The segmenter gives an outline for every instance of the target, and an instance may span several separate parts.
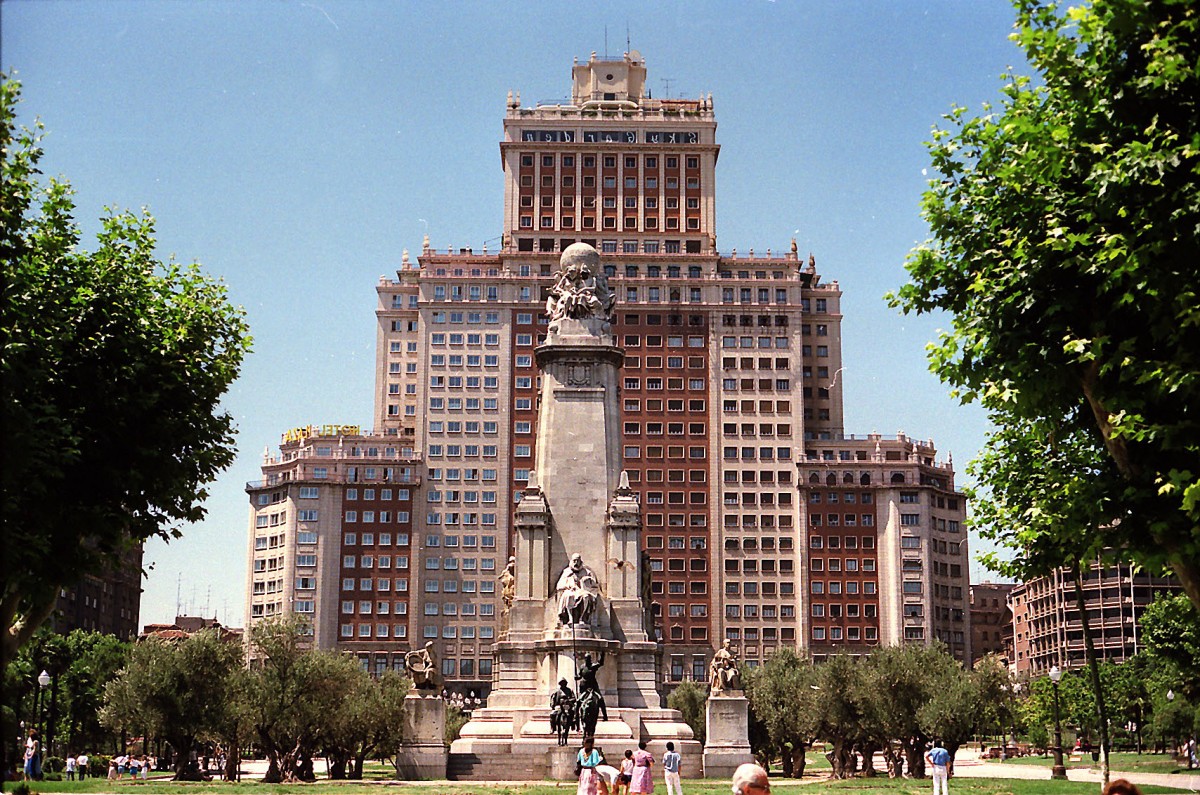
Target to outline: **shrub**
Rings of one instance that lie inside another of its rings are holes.
[[[13,795],[33,795],[33,793],[27,782],[22,781],[15,784],[11,791]]]
[[[63,771],[65,767],[65,761],[62,757],[54,756],[46,756],[43,761],[43,767],[45,772],[52,773],[59,773]]]
[[[101,755],[98,754],[89,756],[88,769],[89,776],[94,777],[106,777],[111,757],[107,755]]]

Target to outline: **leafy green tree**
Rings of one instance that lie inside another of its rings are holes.
[[[965,669],[947,653],[937,667],[928,671],[932,686],[928,700],[917,709],[917,721],[927,735],[941,739],[950,757],[951,772],[958,749],[982,728],[990,725],[1003,724],[1002,716],[1007,712],[1010,682],[1006,666],[993,656],[982,658],[973,670]]]
[[[1159,594],[1151,605],[1147,607],[1140,620],[1141,639],[1145,646],[1147,654],[1171,666],[1177,684],[1176,689],[1194,702],[1200,702],[1200,611],[1182,595],[1166,596]]]
[[[235,458],[233,418],[220,408],[220,399],[237,375],[249,343],[243,311],[228,304],[225,286],[204,276],[198,268],[155,258],[154,220],[122,212],[104,217],[94,252],[82,251],[69,185],[59,180],[39,181],[40,130],[17,129],[15,119],[20,84],[0,74],[0,135],[4,152],[0,209],[0,256],[4,263],[0,323],[3,449],[0,543],[4,550],[5,574],[0,587],[0,669],[53,611],[60,589],[77,581],[77,573],[115,565],[123,548],[152,537],[168,539],[180,535],[179,524],[202,519],[206,485]]]
[[[939,642],[929,646],[909,645],[881,647],[872,652],[861,672],[862,678],[864,723],[872,737],[887,743],[899,742],[910,776],[924,778],[924,754],[931,737],[920,721],[919,710],[934,697],[939,678],[937,674],[946,670],[949,665],[958,665]],[[893,766],[892,774],[899,773]]]
[[[823,664],[816,667],[816,679],[812,709],[816,722],[814,734],[830,744],[831,779],[846,779],[855,773],[854,749],[867,736],[864,727],[864,703],[861,699],[862,665],[848,654],[837,654]]]
[[[667,701],[668,707],[679,710],[682,714],[684,722],[692,729],[696,740],[703,745],[706,735],[706,705],[707,693],[705,688],[692,681],[684,681],[677,685],[669,695]]]
[[[313,758],[329,735],[335,716],[342,705],[343,695],[355,680],[360,667],[355,659],[338,653],[308,649],[307,621],[298,615],[255,623],[250,636],[251,674],[247,681],[246,719],[268,760],[268,770],[263,781],[273,783],[315,780]]]
[[[1095,527],[1060,525],[1051,543],[1087,558],[1090,545],[1123,548],[1149,568],[1171,567],[1195,605],[1200,603],[1200,424],[1191,408],[1200,403],[1200,307],[1195,284],[1196,251],[1200,250],[1199,105],[1200,20],[1190,0],[1102,0],[1070,9],[1019,0],[1016,35],[1039,79],[1008,74],[999,107],[985,106],[979,117],[957,107],[947,116],[948,128],[936,130],[929,148],[936,176],[922,202],[933,239],[910,254],[907,265],[911,280],[889,299],[905,312],[949,312],[953,326],[930,349],[931,368],[965,401],[980,400],[1000,427],[1024,421],[1037,430],[1073,438],[1092,453],[1091,487],[1078,493],[1106,492],[1120,521]],[[1016,443],[1025,446],[1031,434],[1018,433]]]
[[[134,646],[128,665],[107,685],[101,719],[110,728],[143,730],[165,739],[174,750],[175,780],[201,780],[201,772],[192,762],[192,755],[199,741],[215,737],[219,732],[225,715],[232,707],[228,686],[230,679],[243,665],[243,648],[240,643],[223,640],[215,630],[203,630],[181,641],[149,639]]]
[[[332,713],[324,735],[323,746],[330,765],[330,778],[362,780],[364,761],[370,756],[393,757],[403,737],[404,721],[404,696],[408,693],[411,683],[407,677],[395,671],[388,671],[377,681],[359,666],[347,673],[348,679],[342,691],[342,698],[336,710]]]
[[[746,684],[750,707],[757,719],[762,722],[771,746],[783,760],[784,773],[798,778],[803,776],[805,767],[805,751],[815,738],[818,728],[817,680],[819,676],[811,663],[797,656],[791,649],[781,648],[769,657],[763,665],[748,672]]]

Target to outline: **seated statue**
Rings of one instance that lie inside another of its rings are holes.
[[[730,640],[726,639],[721,649],[717,650],[710,664],[710,691],[714,693],[725,690],[742,690],[742,686],[736,653],[732,649]]]
[[[571,558],[570,562],[561,572],[556,585],[556,593],[558,598],[559,620],[562,625],[585,624],[590,622],[597,606],[600,594],[599,582],[592,570],[584,565],[580,553],[574,553]]]
[[[423,649],[409,651],[404,658],[405,667],[412,681],[414,690],[439,692],[442,687],[441,675],[437,663],[433,641],[426,643]]]

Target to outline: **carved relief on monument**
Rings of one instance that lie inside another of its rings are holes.
[[[592,383],[592,366],[588,363],[573,363],[568,364],[566,381],[568,386],[590,386]]]
[[[556,282],[550,291],[546,306],[549,322],[548,331],[553,332],[558,330],[562,320],[568,318],[582,321],[597,320],[604,324],[611,324],[616,297],[608,286],[606,277],[600,265],[599,254],[592,246],[576,242],[563,251],[560,260],[560,269]]]

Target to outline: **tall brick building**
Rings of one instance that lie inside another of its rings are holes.
[[[840,288],[800,257],[794,241],[779,251],[721,253],[716,247],[716,122],[712,97],[660,100],[646,95],[646,64],[635,51],[615,61],[576,63],[570,103],[529,107],[509,95],[500,150],[504,176],[503,240],[498,251],[437,250],[426,240],[415,263],[405,251],[396,278],[379,281],[374,435],[314,436],[285,446],[263,469],[266,481],[300,470],[311,479],[308,448],[374,450],[393,470],[408,477],[404,527],[392,507],[386,556],[377,505],[369,550],[364,550],[362,512],[344,498],[350,487],[362,498],[365,461],[328,460],[320,489],[344,495],[319,512],[319,525],[295,525],[279,546],[279,598],[251,571],[248,623],[288,604],[294,582],[311,582],[318,636],[361,651],[374,667],[397,664],[397,651],[435,639],[447,678],[461,689],[487,687],[500,610],[496,579],[509,555],[514,506],[535,468],[538,380],[534,351],[546,333],[545,299],[563,249],[579,240],[598,248],[617,301],[615,333],[626,354],[622,379],[623,463],[642,506],[656,629],[667,649],[666,679],[702,678],[714,646],[733,638],[751,666],[782,644],[823,655],[837,649],[864,650],[881,642],[945,640],[963,660],[970,655],[963,498],[930,441],[846,436],[843,425]],[[313,566],[295,567],[288,551],[301,527],[329,545]],[[267,550],[250,550],[270,560],[270,496],[266,508],[254,506],[252,525],[267,512]],[[270,489],[266,483],[249,488],[254,502]],[[401,531],[406,571],[396,571]]]

